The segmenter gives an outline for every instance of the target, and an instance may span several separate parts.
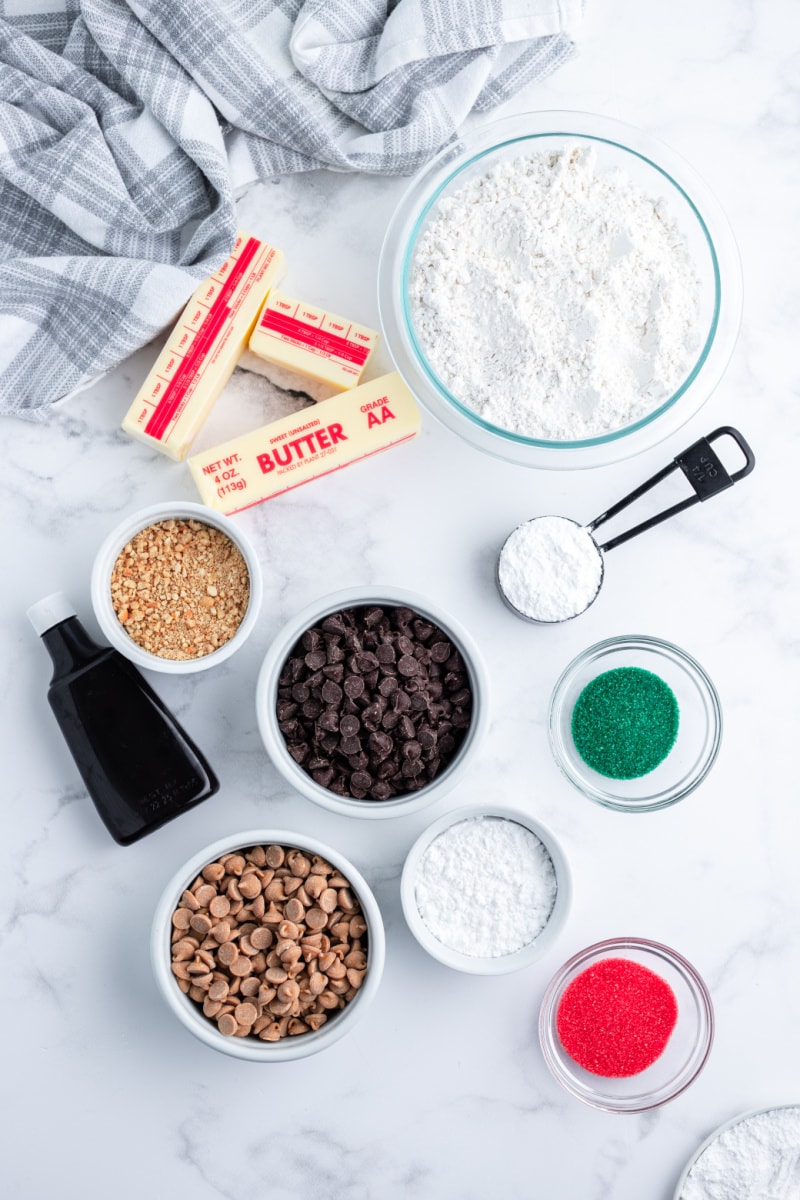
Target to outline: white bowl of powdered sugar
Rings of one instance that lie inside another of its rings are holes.
[[[696,413],[722,377],[738,335],[742,301],[741,271],[734,238],[720,205],[694,170],[669,149],[636,128],[591,114],[545,111],[493,122],[440,153],[415,179],[396,210],[384,241],[379,274],[379,300],[387,346],[410,387],[436,417],[478,448],[518,463],[549,468],[591,467],[624,458],[657,444]]]
[[[407,924],[422,948],[445,965],[471,974],[494,975],[516,971],[536,961],[554,944],[566,921],[571,895],[570,873],[562,850],[553,834],[538,821],[511,807],[471,805],[459,808],[435,820],[416,841],[407,855],[401,879],[401,901]]]

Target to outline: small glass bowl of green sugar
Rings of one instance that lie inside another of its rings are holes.
[[[586,796],[605,807],[626,812],[653,811],[676,803],[695,789],[706,776],[718,754],[722,728],[721,706],[715,687],[702,666],[684,650],[658,638],[642,635],[612,637],[589,647],[569,664],[556,684],[551,698],[549,728],[552,752],[561,771]]]

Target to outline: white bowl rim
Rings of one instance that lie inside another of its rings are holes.
[[[572,879],[568,861],[560,842],[550,828],[523,810],[506,804],[487,804],[473,803],[451,810],[435,820],[419,835],[407,854],[401,876],[401,904],[407,925],[418,942],[431,956],[447,966],[465,973],[485,976],[508,974],[529,966],[544,956],[560,935],[567,921],[572,899]],[[498,818],[516,822],[534,834],[542,843],[550,856],[555,871],[557,888],[554,906],[546,924],[536,937],[516,952],[489,958],[470,956],[445,945],[431,933],[418,910],[415,898],[416,872],[422,855],[439,834],[461,822],[476,817]]]
[[[156,905],[151,928],[150,947],[151,964],[158,987],[168,1006],[190,1032],[207,1046],[233,1057],[256,1062],[281,1062],[309,1056],[332,1045],[350,1030],[356,1018],[360,1017],[374,998],[382,977],[385,960],[385,932],[379,905],[370,887],[361,873],[344,854],[313,836],[283,829],[253,829],[221,838],[200,850],[180,866],[166,884]],[[191,1000],[180,991],[170,968],[171,918],[182,893],[202,868],[223,854],[257,845],[280,844],[320,855],[346,876],[359,900],[368,928],[367,973],[356,997],[332,1019],[314,1032],[286,1038],[274,1043],[248,1038],[225,1037]]]
[[[800,1100],[794,1102],[790,1101],[749,1109],[725,1121],[712,1131],[692,1154],[681,1173],[672,1200],[681,1200],[681,1193],[691,1170],[708,1147],[729,1129],[751,1118],[772,1112],[790,1108],[800,1109]]]
[[[397,817],[419,811],[445,794],[462,778],[487,728],[489,719],[489,692],[488,675],[476,642],[459,621],[435,602],[417,592],[387,584],[366,584],[329,593],[308,605],[285,624],[272,641],[260,669],[256,691],[257,722],[266,750],[273,764],[287,782],[308,799],[331,811],[350,816],[377,819]],[[345,608],[374,606],[409,607],[432,621],[447,634],[461,654],[467,668],[473,697],[472,719],[457,754],[445,770],[423,789],[385,801],[363,801],[339,796],[317,784],[290,756],[277,724],[274,699],[280,669],[292,648],[305,630],[329,614]]]
[[[91,599],[96,619],[104,635],[113,646],[138,667],[169,674],[188,674],[209,669],[224,661],[239,649],[251,634],[258,619],[263,597],[263,579],[259,561],[253,545],[243,532],[224,515],[196,502],[177,500],[157,503],[131,512],[109,532],[96,553],[91,574]],[[138,532],[157,522],[171,519],[193,519],[217,529],[229,537],[241,552],[248,570],[250,593],[247,609],[235,635],[213,653],[195,659],[171,660],[152,654],[136,643],[125,631],[114,611],[110,591],[110,579],[114,564],[121,550]]]

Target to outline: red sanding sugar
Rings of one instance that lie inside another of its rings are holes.
[[[671,987],[657,974],[636,962],[622,958],[611,958],[593,964],[576,977],[565,990],[557,1009],[557,1031],[564,1050],[580,1066],[594,1074],[609,1078],[622,1078],[641,1073],[661,1055],[676,1024],[678,1013],[677,1001]]]

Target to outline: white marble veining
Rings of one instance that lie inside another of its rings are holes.
[[[668,5],[589,0],[579,55],[545,84],[532,87],[504,111],[551,108],[593,111],[640,125],[672,146],[699,170],[725,207],[741,248],[745,282],[744,324],[730,367],[703,411],[664,445],[619,465],[580,473],[534,472],[485,457],[427,418],[420,439],[237,516],[258,545],[267,584],[262,620],[247,649],[210,673],[152,681],[208,754],[223,783],[219,795],[129,849],[112,843],[86,797],[45,702],[50,663],[24,618],[25,607],[56,588],[68,592],[92,632],[88,579],[95,549],[121,514],[165,498],[196,499],[187,471],[123,436],[119,424],[158,347],[149,347],[38,426],[3,420],[3,788],[0,890],[0,1027],[3,1044],[0,1186],[14,1199],[308,1200],[669,1200],[686,1158],[717,1124],[748,1108],[800,1099],[800,893],[797,758],[799,584],[793,454],[800,450],[797,373],[800,116],[800,13],[791,0],[678,0]],[[454,612],[480,642],[492,677],[492,724],[471,777],[430,810],[401,820],[361,822],[325,812],[289,791],[267,759],[256,727],[253,691],[261,658],[274,633],[294,611],[328,590],[382,580],[426,592]],[[149,968],[147,938],[157,895],[177,866],[207,842],[257,825],[312,832],[350,856],[374,886],[387,926],[387,965],[377,999],[355,1032],[319,1056],[267,1069],[217,1055],[185,1033],[158,996]],[[708,669],[723,699],[725,729],[721,756],[702,788],[673,809],[638,817],[603,811],[574,792],[551,760],[546,734],[548,696],[562,667],[591,641],[622,632],[652,633],[682,645]],[[707,979],[716,1006],[717,1036],[706,1070],[681,1098],[645,1116],[606,1116],[571,1099],[549,1076],[537,1044],[536,1019],[544,987],[563,959],[594,940],[630,933],[667,942],[689,958]],[[511,977],[483,978],[457,974],[427,957],[406,929],[398,900],[401,863],[417,832],[448,806],[488,797],[524,807],[556,832],[573,866],[575,901],[562,938],[541,962]],[[494,592],[493,562],[503,538],[520,520],[546,510],[588,520],[694,439],[725,422],[741,427],[759,459],[752,479],[611,555],[601,598],[584,616],[564,627],[539,629],[513,617]],[[240,200],[241,224],[283,246],[292,290],[371,324],[377,320],[376,266],[383,230],[406,181],[318,174],[264,184]],[[257,424],[257,404],[236,392],[210,419],[198,447]]]

